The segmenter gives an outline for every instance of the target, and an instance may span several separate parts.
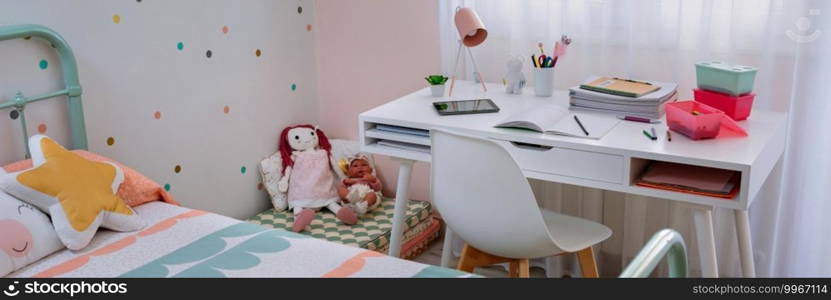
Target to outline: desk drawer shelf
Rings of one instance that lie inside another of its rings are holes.
[[[360,139],[362,145],[363,151],[370,153],[386,155],[428,162],[430,161],[430,143],[429,130],[390,124],[379,122],[361,122],[362,129]]]
[[[419,145],[430,146],[430,138],[422,136],[392,132],[376,129],[370,129],[365,132],[366,137],[371,138],[382,140],[387,140],[396,141]]]
[[[736,200],[742,188],[742,171],[700,166],[638,158],[632,157],[630,165],[630,187],[635,190],[652,191],[659,194],[673,193],[687,195],[692,197],[727,201]],[[657,168],[650,178],[645,177],[651,168]],[[675,184],[660,184],[660,182],[670,182]],[[697,186],[700,188],[690,188],[690,186]],[[716,191],[718,186],[721,191]],[[652,179],[650,181],[642,179]]]
[[[577,178],[588,180],[617,184],[624,184],[624,156],[565,148],[514,142],[510,141],[495,140],[509,151],[521,169],[544,173]]]

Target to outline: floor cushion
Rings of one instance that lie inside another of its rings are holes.
[[[343,244],[383,252],[387,251],[392,223],[395,199],[384,197],[379,207],[363,216],[356,225],[346,225],[339,221],[334,214],[326,210],[318,212],[308,229],[300,233],[309,236]],[[416,239],[423,243],[432,241],[439,230],[434,225],[439,220],[432,217],[431,206],[429,202],[410,200],[408,204],[404,228],[404,239],[402,243],[402,252],[408,254],[406,250],[418,250],[417,244],[409,245],[411,249],[405,249],[404,245]],[[277,212],[272,208],[255,216],[247,221],[270,228],[290,230],[295,215],[287,211]]]

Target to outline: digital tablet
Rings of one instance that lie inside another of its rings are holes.
[[[454,115],[467,114],[490,113],[494,113],[500,110],[498,106],[490,99],[475,99],[471,100],[448,101],[434,102],[433,104],[435,108],[440,115]]]

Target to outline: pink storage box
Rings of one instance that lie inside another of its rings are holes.
[[[705,104],[690,100],[690,101],[675,102],[666,104],[666,115],[668,127],[672,130],[680,133],[694,140],[713,138],[718,135],[722,125],[745,136],[748,135],[735,121],[727,117],[722,111]],[[694,110],[698,115],[693,114]]]
[[[705,104],[722,111],[728,116],[737,121],[744,120],[748,118],[750,114],[755,94],[752,93],[739,96],[733,96],[713,91],[698,89],[694,89],[694,97],[696,101]]]

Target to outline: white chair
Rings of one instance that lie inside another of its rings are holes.
[[[474,268],[510,261],[510,276],[515,277],[529,277],[528,259],[572,253],[577,253],[583,277],[599,277],[592,246],[607,239],[612,231],[604,225],[583,219],[564,215],[539,208],[526,177],[506,149],[492,141],[434,128],[431,132],[432,150],[431,179],[433,203],[446,222],[448,229],[447,239],[453,231],[466,242],[457,269],[473,273]]]

